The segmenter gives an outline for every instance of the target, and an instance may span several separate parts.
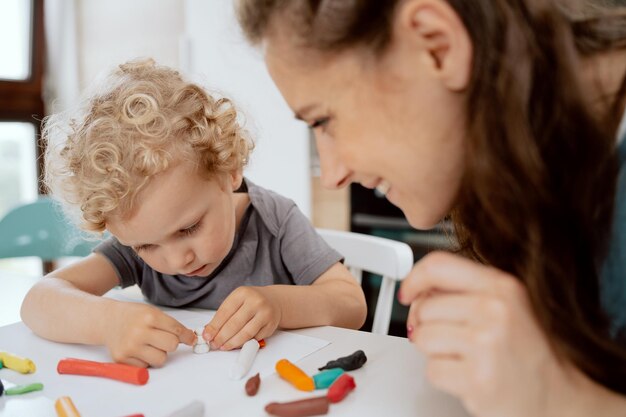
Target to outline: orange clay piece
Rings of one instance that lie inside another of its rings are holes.
[[[313,391],[315,388],[315,384],[313,379],[299,368],[286,359],[281,359],[276,363],[275,368],[279,375],[298,389],[304,391]]]
[[[107,378],[138,385],[145,385],[149,378],[148,369],[129,365],[114,363],[107,363],[84,360],[72,358],[67,358],[59,361],[57,368],[58,374],[69,374],[89,376],[95,376]]]
[[[55,409],[58,417],[81,417],[78,411],[72,401],[70,397],[65,396],[58,398],[55,402]]]
[[[262,339],[258,340],[258,341],[260,348],[264,348],[266,345],[266,343],[264,339]]]

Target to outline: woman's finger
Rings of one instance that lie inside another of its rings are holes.
[[[428,356],[435,356],[440,355],[458,357],[462,358],[472,351],[472,347],[470,337],[469,330],[467,326],[445,323],[422,323],[416,327],[413,334],[412,341],[418,349]]]
[[[440,252],[434,252],[427,255],[418,262],[407,277],[402,283],[399,295],[400,302],[406,305],[410,304],[420,294],[433,291],[452,292],[492,292],[495,276],[502,273],[491,268],[450,253]]]
[[[444,391],[456,396],[460,396],[468,391],[468,387],[471,382],[470,378],[471,374],[469,367],[469,362],[459,357],[441,355],[428,358],[426,365],[426,376],[429,382],[434,386]]]
[[[486,297],[482,295],[453,293],[443,293],[439,292],[420,299],[419,306],[414,313],[415,319],[418,323],[437,322],[443,322],[461,324],[466,324],[476,318],[486,301]]]

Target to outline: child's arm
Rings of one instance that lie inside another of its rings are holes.
[[[139,366],[162,365],[165,361],[167,353],[176,349],[179,342],[193,344],[195,337],[193,332],[155,307],[138,303],[128,303],[100,297],[119,283],[115,271],[109,262],[101,254],[92,254],[86,258],[65,268],[53,272],[44,278],[31,289],[25,298],[21,310],[21,316],[26,325],[41,337],[60,342],[106,345],[115,361]]]
[[[327,325],[358,329],[362,325],[366,317],[367,309],[362,289],[343,264],[337,263],[324,272],[312,285],[273,285],[261,287],[247,286],[239,287],[229,295],[220,307],[211,321],[205,328],[204,337],[213,347],[228,350],[239,347],[251,338],[259,339],[269,337],[278,327],[288,329]]]

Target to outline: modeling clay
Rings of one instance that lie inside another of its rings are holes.
[[[327,395],[328,399],[333,403],[339,402],[348,395],[351,391],[355,389],[356,385],[354,379],[349,375],[344,373],[332,384],[328,390]]]
[[[315,388],[315,384],[312,378],[309,376],[299,368],[286,359],[281,359],[276,363],[275,368],[279,375],[298,389],[305,391],[313,391]]]
[[[80,417],[80,414],[73,403],[70,397],[65,396],[58,398],[55,402],[55,409],[57,413],[58,417]]]
[[[248,379],[245,385],[245,390],[248,396],[252,396],[256,395],[258,391],[260,386],[260,382],[261,382],[259,373],[257,373],[257,374]]]
[[[11,388],[6,389],[5,392],[6,395],[19,395],[35,391],[39,391],[43,390],[43,384],[39,383],[31,383],[33,384],[16,386]]]
[[[242,346],[238,356],[236,362],[233,363],[230,374],[231,379],[238,380],[242,379],[249,372],[251,368],[260,346],[259,342],[255,339],[251,339],[244,343]]]
[[[146,384],[149,378],[148,369],[129,365],[114,363],[107,363],[84,360],[72,358],[67,358],[59,361],[57,368],[58,374],[69,374],[89,376],[95,376],[113,379],[129,383],[140,385]]]
[[[198,354],[202,354],[207,353],[210,351],[210,347],[207,343],[202,336],[202,335],[204,328],[202,325],[201,327],[199,327],[195,330],[196,340],[193,346],[193,352]]]
[[[344,370],[340,368],[334,368],[327,370],[323,371],[313,376],[314,383],[316,389],[324,389],[329,387],[340,375],[344,373]]]
[[[265,411],[269,414],[281,417],[298,417],[313,416],[327,414],[329,409],[329,400],[325,397],[318,397],[314,398],[284,403],[270,403],[265,407]]]
[[[6,352],[0,352],[0,361],[2,361],[4,367],[11,369],[24,374],[30,373],[34,373],[36,371],[36,367],[33,361],[27,358],[25,358]]]
[[[367,360],[365,353],[361,350],[357,350],[357,351],[350,355],[345,357],[342,357],[336,360],[330,361],[323,367],[317,369],[321,370],[336,368],[341,368],[346,371],[356,370],[363,366]]]

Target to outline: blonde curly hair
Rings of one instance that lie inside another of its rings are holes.
[[[107,78],[105,83],[74,112],[56,114],[45,118],[42,135],[46,145],[44,182],[53,196],[59,200],[72,217],[83,218],[79,223],[84,230],[95,232],[105,231],[107,217],[129,215],[138,194],[154,176],[183,161],[190,161],[196,164],[200,173],[210,178],[217,175],[243,169],[254,146],[238,119],[238,114],[228,98],[213,98],[198,85],[185,81],[176,70],[161,66],[150,59],[123,63]]]

